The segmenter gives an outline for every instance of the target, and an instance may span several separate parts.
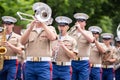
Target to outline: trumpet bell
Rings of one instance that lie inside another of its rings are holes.
[[[39,2],[40,3],[36,3],[33,7],[34,11],[35,11],[35,15],[33,17],[32,15],[20,12],[17,12],[17,14],[20,18],[22,20],[32,21],[36,19],[37,20],[41,22],[45,22],[49,20],[50,19],[52,14],[52,10],[47,4]],[[36,10],[36,8],[37,8],[37,9]],[[30,19],[31,18],[33,19]]]
[[[39,7],[40,8],[36,10],[35,15],[36,19],[41,22],[45,22],[49,20],[51,17],[52,11],[50,7],[48,5],[44,4],[43,5]]]

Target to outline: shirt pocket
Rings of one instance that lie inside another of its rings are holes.
[[[33,37],[29,37],[29,42],[34,42],[35,38]]]
[[[72,43],[70,41],[66,40],[64,41],[63,41],[66,47],[70,50],[72,50]]]
[[[81,36],[81,38],[79,40],[80,43],[87,43],[88,42],[85,37]]]
[[[48,39],[46,35],[41,35],[39,38],[40,41],[47,41]]]
[[[31,33],[29,37],[29,43],[34,42],[36,38],[37,34]]]
[[[17,38],[11,38],[13,39],[9,39],[11,40],[9,41],[12,45],[17,46],[18,40]]]

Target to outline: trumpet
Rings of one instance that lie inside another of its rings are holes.
[[[45,22],[49,20],[51,17],[52,11],[50,7],[46,4],[40,4],[42,5],[38,8],[40,9],[37,9],[34,16],[32,15],[21,12],[18,11],[17,14],[20,18],[22,20],[32,21],[36,19],[41,22]],[[32,19],[25,18],[22,16],[31,17]]]

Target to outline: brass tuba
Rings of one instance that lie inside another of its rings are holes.
[[[7,48],[5,46],[0,46],[0,70],[4,69],[3,68],[4,62],[4,58],[6,51],[7,53]],[[0,30],[2,35],[1,39],[1,43],[0,41],[1,45],[2,45],[2,43],[6,41],[6,25],[3,29],[1,26]]]

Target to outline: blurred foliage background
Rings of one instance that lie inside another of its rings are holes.
[[[26,25],[30,22],[26,21],[21,21],[16,13],[19,11],[33,15],[33,12],[32,7],[33,3],[38,2],[43,2],[48,4],[52,9],[52,16],[55,20],[55,17],[63,15],[66,16],[70,17],[73,21],[73,22],[70,26],[72,27],[74,25],[75,19],[73,17],[74,13],[81,12],[88,14],[90,17],[87,23],[86,30],[90,26],[96,25],[101,27],[103,30],[103,32],[110,32],[116,35],[116,31],[117,27],[120,22],[120,0],[0,0],[0,17],[5,16],[12,16],[17,18],[18,22],[15,24],[23,27],[21,28],[26,28]],[[56,30],[57,25],[54,20],[52,25],[55,26]],[[0,21],[1,23],[1,18]]]

